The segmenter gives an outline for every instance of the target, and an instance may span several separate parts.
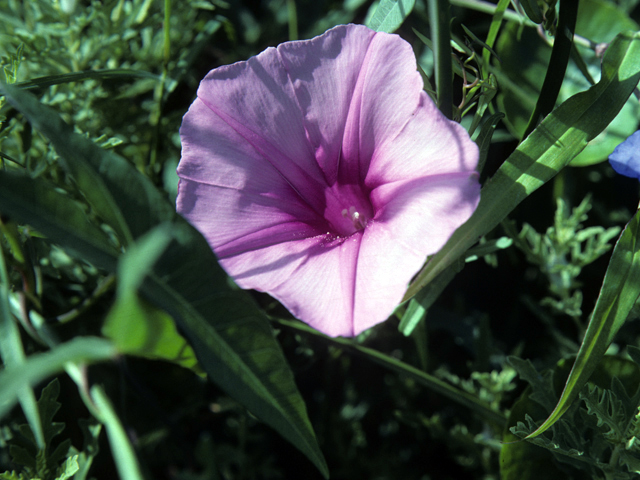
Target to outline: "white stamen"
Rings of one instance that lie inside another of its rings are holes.
[[[367,223],[366,219],[361,217],[360,213],[356,210],[354,206],[351,206],[347,212],[347,209],[343,209],[341,213],[343,217],[348,218],[352,221],[353,225],[356,230],[361,230],[365,228]]]

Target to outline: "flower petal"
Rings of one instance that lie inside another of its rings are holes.
[[[210,110],[207,116],[210,122],[208,128],[209,132],[232,131],[231,137],[238,143],[244,143],[254,148],[251,157],[243,162],[236,154],[226,159],[228,164],[230,160],[239,160],[244,164],[252,163],[248,173],[257,176],[261,175],[261,170],[270,166],[303,198],[318,212],[322,212],[323,197],[320,193],[325,185],[322,172],[316,161],[306,136],[301,112],[287,73],[275,48],[270,48],[246,61],[213,69],[201,83],[198,92],[198,100]],[[185,117],[186,124],[181,129],[183,138],[190,135],[191,109]],[[202,139],[216,152],[217,148],[215,139]],[[200,107],[197,114],[205,115]],[[247,146],[237,146],[245,151]]]
[[[308,137],[315,150],[315,155],[330,185],[337,180],[339,165],[343,178],[363,180],[373,151],[388,138],[393,138],[409,119],[419,103],[423,83],[416,69],[415,56],[409,44],[396,35],[375,32],[361,25],[341,25],[309,41],[284,43],[277,48],[289,74],[302,112]]]
[[[411,119],[396,137],[377,148],[374,154],[364,183],[370,188],[386,183],[454,172],[473,172],[477,165],[479,153],[477,145],[470,139],[465,129],[457,123],[449,120],[441,114],[426,93],[422,91],[419,107]]]
[[[335,239],[323,235],[298,241],[286,242],[221,260],[221,264],[241,287],[265,291],[277,299],[295,316],[302,319],[309,325],[330,336],[353,336],[353,304],[356,273],[355,270],[362,234],[358,233],[346,239]]]
[[[240,242],[249,235],[258,235],[263,230],[264,245],[272,244],[274,239],[269,237],[274,226],[300,224],[303,231],[308,230],[315,236],[316,230],[309,228],[305,223],[317,223],[318,215],[303,198],[299,196],[289,182],[247,142],[242,139],[227,123],[220,120],[203,102],[196,100],[185,117],[181,128],[182,142],[182,158],[177,171],[181,178],[178,191],[177,210],[202,232],[218,255],[222,246]],[[255,238],[251,245],[255,248]],[[324,197],[319,202],[324,203]]]
[[[386,319],[400,302],[412,277],[420,270],[427,256],[439,251],[455,230],[471,216],[478,203],[480,187],[475,173],[460,173],[430,178],[428,182],[423,180],[400,182],[381,186],[372,192],[373,202],[382,205],[375,219],[367,226],[359,253],[356,278],[355,301],[353,317],[355,335]]]

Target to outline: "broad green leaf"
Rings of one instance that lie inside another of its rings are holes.
[[[148,275],[141,288],[141,293],[146,299],[172,316],[191,345],[200,363],[211,379],[263,421],[270,425],[297,447],[328,477],[328,470],[307,415],[304,402],[297,389],[290,369],[265,315],[245,292],[232,289],[208,244],[199,232],[175,213],[175,209],[150,181],[125,160],[112,152],[101,149],[89,140],[75,133],[49,108],[42,105],[30,94],[9,86],[2,86],[6,98],[48,137],[64,160],[62,164],[75,179],[79,188],[100,216],[119,233],[124,244],[128,245],[159,223],[173,221],[174,239]],[[41,205],[26,212],[17,207],[8,209],[0,203],[0,210],[23,222],[35,225],[53,241],[63,246],[79,243],[71,227],[60,228],[57,222],[64,224],[64,218],[57,219],[54,225],[39,217],[46,209]],[[116,256],[108,269],[115,272]],[[17,191],[14,196],[19,201],[23,196]]]
[[[232,396],[242,403],[255,415],[274,428],[310,458],[324,475],[328,477],[328,471],[306,413],[306,406],[295,385],[292,373],[273,334],[270,324],[246,292],[232,289],[228,284],[226,275],[219,265],[206,240],[192,227],[185,222],[178,222],[174,227],[175,239],[155,266],[153,273],[144,282],[141,291],[149,300],[177,319],[183,333],[191,344],[200,363],[210,377]]]
[[[623,231],[613,251],[610,263],[605,276],[601,291],[575,362],[558,403],[545,422],[534,432],[529,437],[533,438],[550,428],[568,409],[588,380],[602,359],[613,338],[625,321],[640,296],[640,224],[640,209]]]
[[[144,279],[150,272],[158,258],[163,254],[173,237],[171,223],[163,223],[137,240],[119,260],[117,295],[116,300],[105,321],[102,331],[104,335],[113,340],[119,351],[154,359],[164,359],[201,373],[201,369],[197,367],[197,361],[193,350],[176,329],[173,319],[165,312],[139,297],[138,291]]]
[[[522,137],[541,90],[551,55],[551,49],[540,37],[536,31],[529,29],[522,31],[520,25],[516,23],[506,25],[497,42],[496,49],[503,61],[499,69],[495,70],[501,89],[498,99],[501,109],[507,116],[505,123],[516,138]],[[579,4],[576,33],[596,43],[610,43],[619,32],[629,30],[638,30],[638,25],[612,3],[604,0],[582,0]],[[572,161],[571,166],[584,166],[604,161],[617,145],[635,131],[640,113],[638,102],[631,98],[612,122],[602,132],[591,140],[586,148]],[[562,102],[578,92],[588,89],[591,85],[581,71],[581,66],[570,61],[557,101]],[[579,46],[575,49],[574,60],[579,53],[591,77],[598,78],[602,59],[591,50]]]
[[[142,473],[134,451],[128,436],[117,415],[103,389],[98,386],[93,386],[90,391],[90,395],[101,415],[101,422],[104,423],[111,449],[119,475],[121,480],[144,480]]]
[[[381,0],[377,5],[371,7],[376,9],[373,14],[366,23],[368,27],[376,31],[391,33],[395,31],[403,22],[413,9],[415,4],[415,0]]]
[[[8,367],[0,372],[0,418],[7,414],[17,402],[21,389],[27,386],[33,386],[47,378],[64,370],[66,364],[73,362],[77,363],[84,362],[88,363],[109,360],[115,358],[117,352],[111,341],[93,337],[76,337],[75,339],[60,345],[44,353],[33,354],[26,358],[24,362],[13,367]]]
[[[447,243],[423,268],[405,294],[404,300],[411,298],[449,265],[457,259],[483,235],[492,230],[525,198],[553,177],[573,159],[595,137],[614,119],[640,80],[640,34],[625,33],[620,35],[612,42],[603,59],[601,80],[587,91],[576,94],[553,111],[518,147],[482,189],[480,203],[471,218],[454,233]]]

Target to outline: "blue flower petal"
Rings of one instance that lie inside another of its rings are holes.
[[[629,137],[615,148],[614,152],[609,157],[609,161],[613,169],[619,174],[640,180],[640,131],[637,131]]]

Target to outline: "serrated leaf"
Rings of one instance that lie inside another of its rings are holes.
[[[82,430],[84,441],[83,450],[78,454],[77,459],[79,469],[75,475],[74,480],[86,480],[94,458],[99,453],[99,436],[102,429],[102,424],[93,419],[86,420],[84,419],[80,419],[79,424]]]
[[[586,392],[581,392],[579,396],[585,403],[588,413],[596,417],[598,427],[605,425],[609,431],[604,435],[616,442],[623,441],[625,434],[619,427],[627,424],[627,420],[624,407],[621,401],[613,394],[611,390],[604,390],[595,385],[590,385]]]
[[[518,147],[482,189],[480,203],[471,218],[453,234],[447,243],[424,267],[410,286],[403,300],[408,300],[449,265],[462,256],[467,249],[501,222],[521,201],[553,177],[563,168],[597,135],[610,123],[625,103],[640,80],[640,34],[623,33],[617,36],[608,49],[603,60],[601,80],[587,91],[576,94],[553,111]]]
[[[380,0],[375,9],[373,15],[365,24],[370,28],[376,31],[391,33],[397,30],[413,9],[415,4],[415,0]]]
[[[66,480],[72,478],[79,470],[78,459],[78,455],[73,455],[65,460],[62,466],[59,468],[56,480]]]

